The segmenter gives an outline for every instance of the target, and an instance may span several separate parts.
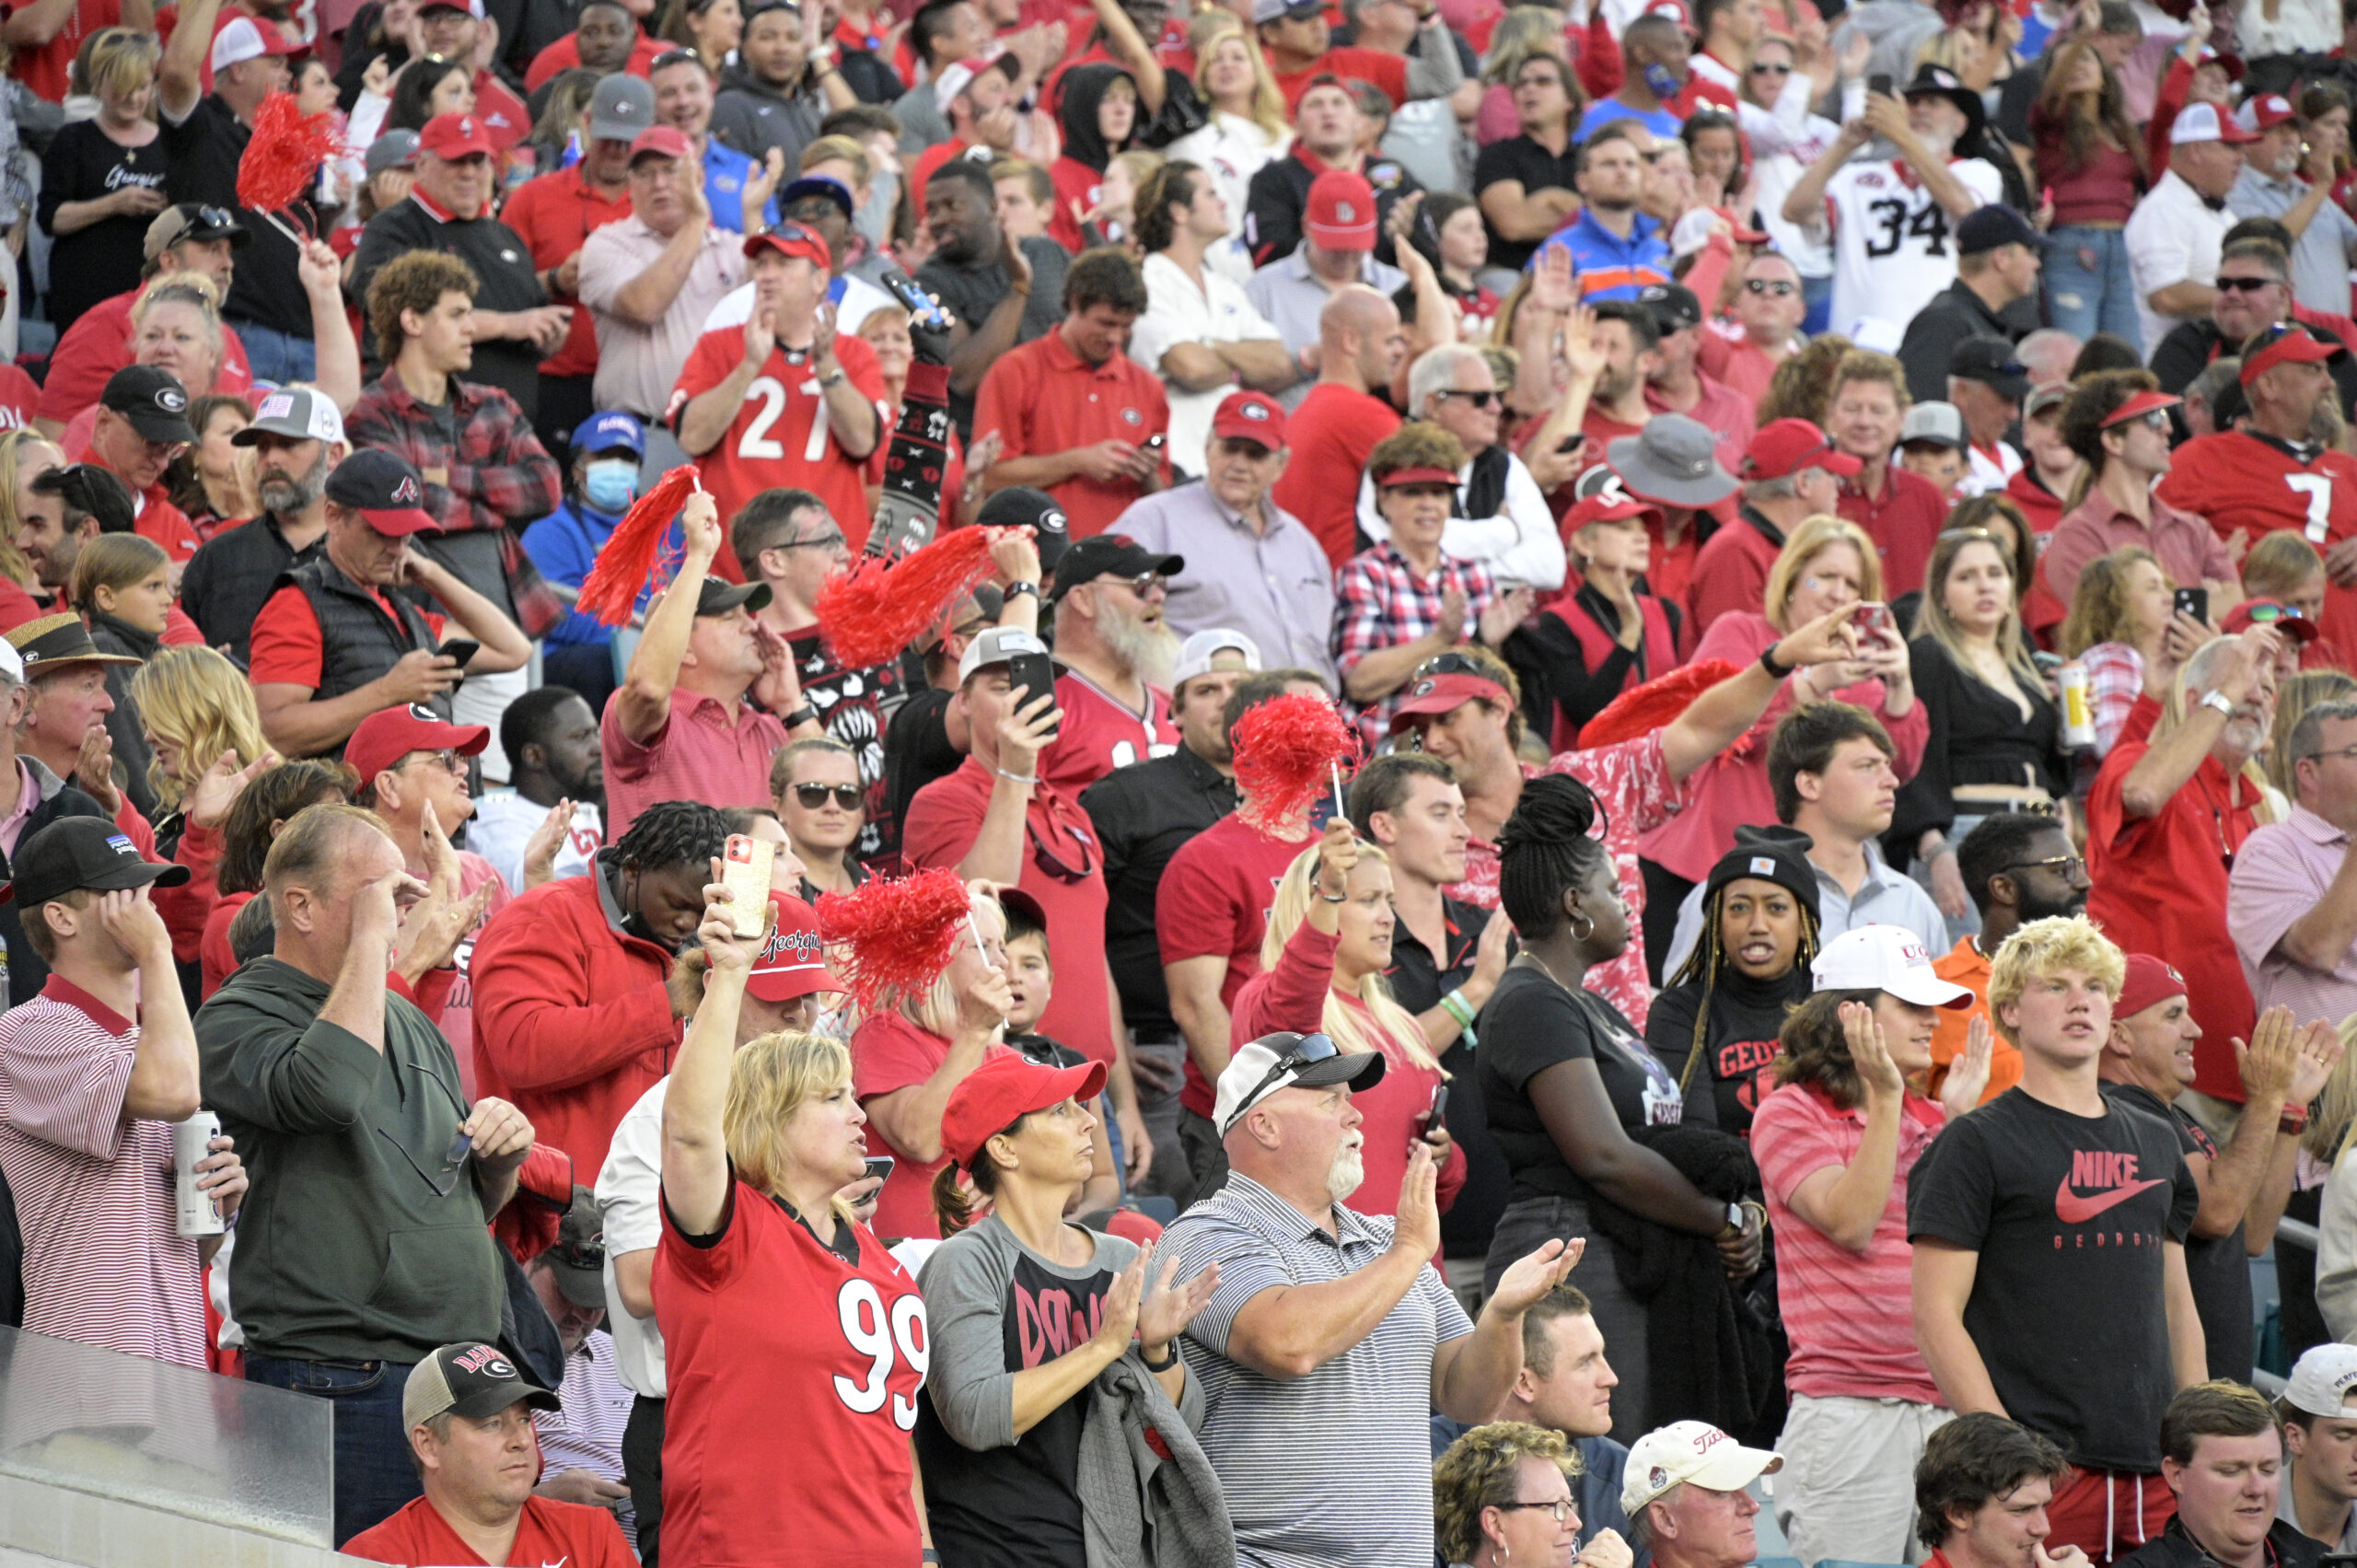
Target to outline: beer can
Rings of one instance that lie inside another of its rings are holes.
[[[221,1132],[219,1119],[210,1109],[203,1109],[173,1125],[176,1230],[180,1237],[196,1237],[221,1235],[226,1228],[215,1198],[198,1189],[198,1164],[210,1156],[209,1142]]]
[[[2086,749],[2095,745],[2096,738],[2088,690],[2088,676],[2084,664],[2072,660],[2061,665],[2057,673],[2062,714],[2061,739],[2065,747],[2075,749]]]

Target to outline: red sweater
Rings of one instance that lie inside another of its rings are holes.
[[[537,1142],[564,1150],[587,1183],[601,1170],[614,1127],[644,1092],[668,1072],[682,1032],[665,990],[671,957],[656,944],[621,934],[609,920],[600,899],[602,868],[583,877],[559,878],[520,895],[488,923],[478,939],[470,967],[474,991],[474,1047],[479,1090],[514,1102],[534,1124]]]

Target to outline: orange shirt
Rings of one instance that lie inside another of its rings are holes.
[[[995,429],[1004,441],[1003,459],[1050,456],[1115,438],[1140,447],[1155,435],[1167,436],[1169,422],[1167,394],[1160,378],[1117,350],[1103,365],[1090,366],[1069,346],[1061,329],[1009,351],[991,366],[979,389],[973,426],[977,438]],[[1073,540],[1101,534],[1144,493],[1134,480],[1102,482],[1076,476],[1047,488],[1066,512]],[[1161,465],[1164,483],[1170,480],[1167,452]]]
[[[1931,1045],[1932,1063],[1928,1086],[1929,1097],[1936,1099],[1950,1064],[1965,1051],[1970,1021],[1990,1018],[1987,998],[1991,962],[1980,952],[1972,936],[1967,935],[1947,953],[1933,960],[1933,969],[1940,978],[1970,990],[1976,998],[1970,1009],[1938,1009],[1934,1034]],[[1985,1104],[2020,1081],[2024,1064],[2020,1051],[1999,1036],[1992,1038],[1990,1079],[1980,1101]]]

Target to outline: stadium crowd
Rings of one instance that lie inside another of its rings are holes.
[[[2357,1540],[2357,0],[19,0],[0,27],[0,1323],[326,1404],[337,1546],[386,1563],[1745,1568],[1765,1552],[1816,1568],[2312,1568]]]

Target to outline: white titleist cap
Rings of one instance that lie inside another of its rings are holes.
[[[1744,1446],[1718,1428],[1701,1422],[1686,1420],[1644,1434],[1630,1448],[1626,1460],[1620,1503],[1624,1514],[1633,1516],[1647,1504],[1678,1485],[1690,1483],[1710,1491],[1727,1493],[1741,1491],[1762,1473],[1773,1473],[1783,1466],[1782,1457],[1771,1451]]]

